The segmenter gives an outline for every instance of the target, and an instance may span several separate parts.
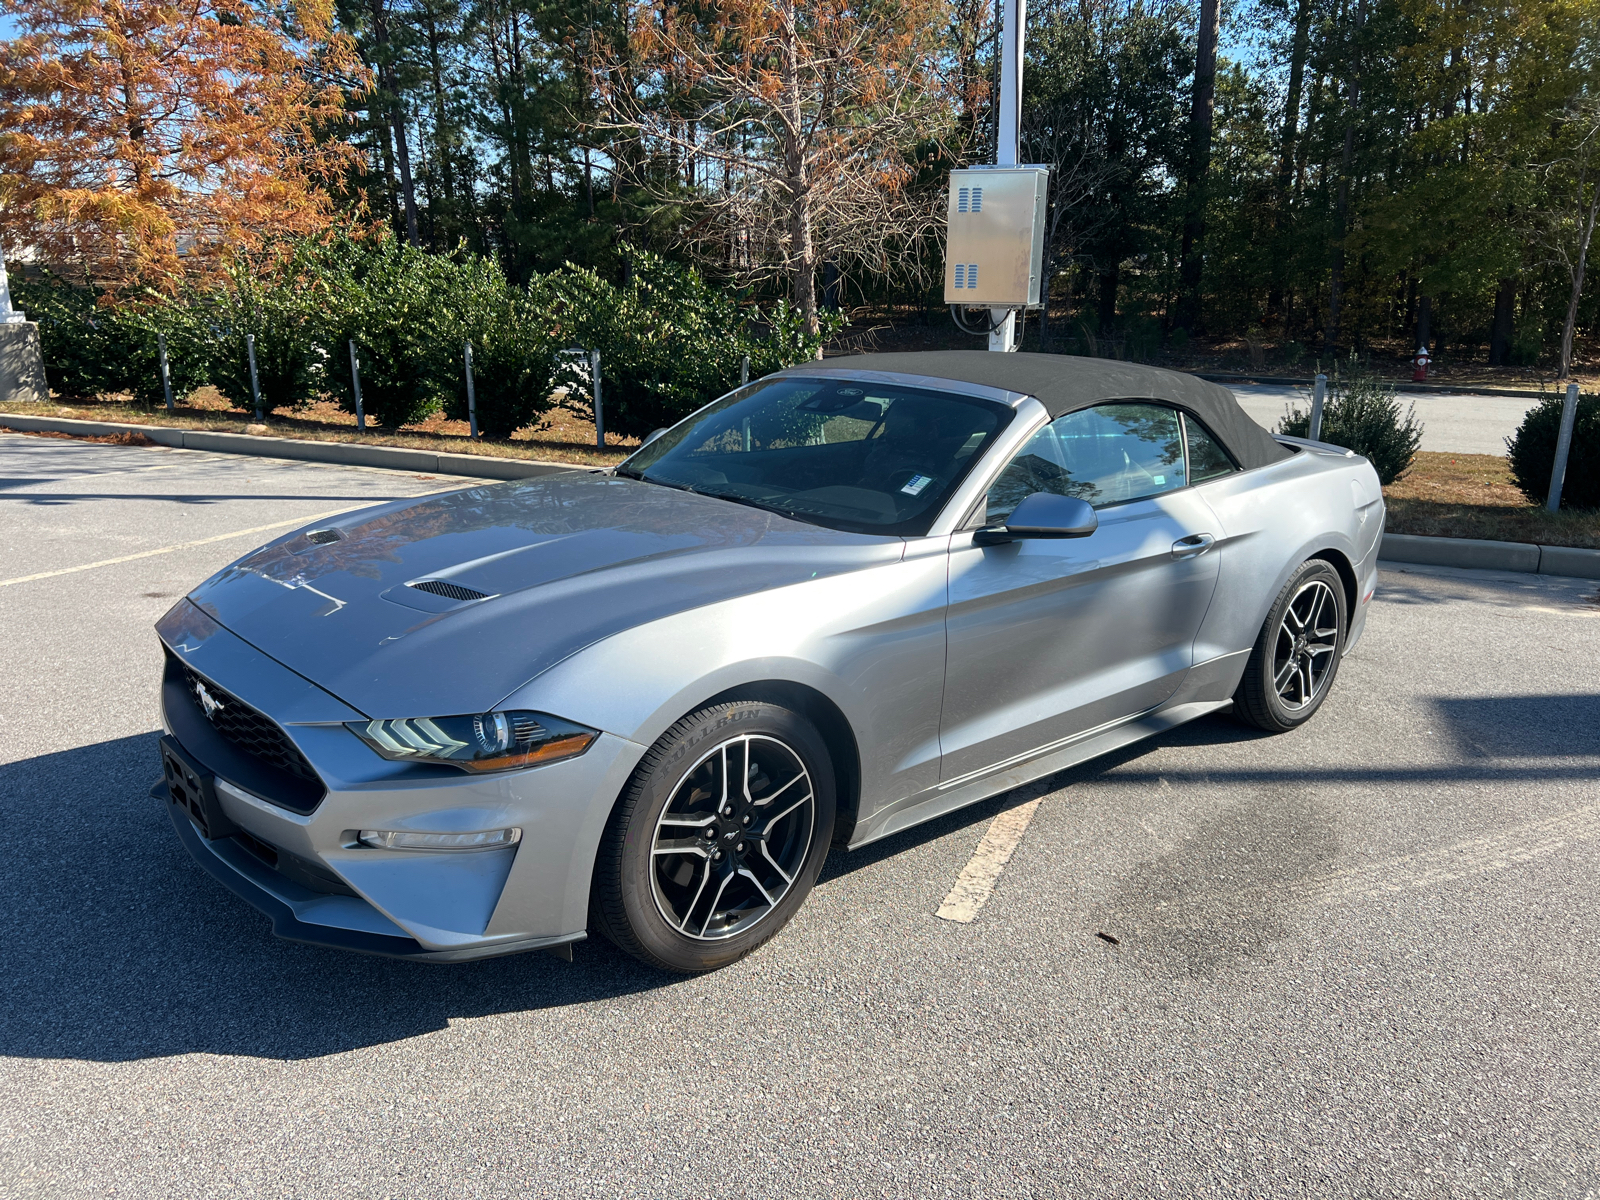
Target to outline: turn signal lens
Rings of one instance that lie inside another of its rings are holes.
[[[391,760],[435,762],[473,772],[489,772],[522,768],[561,760],[581,755],[598,736],[599,731],[541,713],[521,711],[506,711],[464,716],[380,720],[347,723],[347,727],[381,756]]]
[[[448,833],[364,830],[359,831],[357,840],[361,845],[373,848],[396,850],[416,849],[421,850],[473,850],[517,845],[521,836],[521,828],[504,829],[463,833]]]

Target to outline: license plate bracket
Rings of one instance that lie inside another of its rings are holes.
[[[160,738],[160,749],[164,776],[171,802],[183,809],[198,832],[210,841],[236,833],[239,827],[224,814],[216,794],[214,774],[191,756],[170,735]]]

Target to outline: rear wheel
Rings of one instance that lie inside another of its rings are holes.
[[[800,906],[816,878],[830,845],[835,813],[834,778],[825,742],[805,717],[780,706],[752,698],[708,706],[680,720],[645,755],[611,817],[599,848],[590,919],[616,945],[651,965],[680,972],[703,972],[737,961],[777,933]]]
[[[1303,563],[1281,590],[1261,630],[1234,698],[1236,715],[1248,723],[1271,732],[1284,732],[1305,723],[1320,707],[1336,679],[1347,627],[1346,601],[1342,579],[1332,565],[1318,558]]]

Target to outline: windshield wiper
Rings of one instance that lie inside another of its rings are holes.
[[[799,516],[791,509],[729,493],[710,491],[703,489],[694,489],[698,494],[756,508],[792,519],[805,519]]]
[[[693,493],[698,490],[690,485],[650,476],[639,470],[620,467],[612,468],[613,475]]]

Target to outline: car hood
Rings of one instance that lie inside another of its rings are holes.
[[[345,515],[279,539],[231,564],[191,593],[189,599],[217,623],[370,717],[390,718],[486,711],[530,679],[573,653],[619,630],[717,601],[896,560],[903,554],[903,539],[830,531],[747,506],[618,477],[571,472],[399,502]]]

